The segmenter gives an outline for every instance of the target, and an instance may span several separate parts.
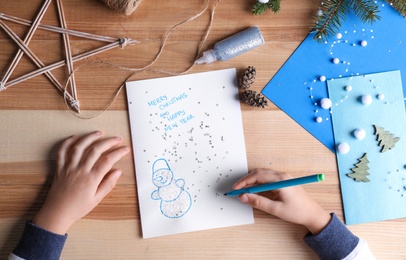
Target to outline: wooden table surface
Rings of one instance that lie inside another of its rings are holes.
[[[121,91],[109,109],[93,119],[79,119],[67,110],[61,94],[44,76],[39,76],[0,92],[0,258],[4,259],[18,242],[26,220],[32,219],[44,201],[54,172],[55,145],[71,134],[81,134],[98,129],[109,135],[120,135],[130,146],[130,136],[125,91]],[[72,226],[61,259],[229,259],[233,258],[252,259],[315,259],[316,255],[305,245],[302,239],[306,232],[305,228],[284,222],[258,210],[254,210],[255,224],[196,232],[150,239],[142,239],[133,159],[129,155],[117,164],[124,172],[115,189],[87,216]],[[143,0],[135,12],[129,17],[113,12],[100,1],[63,0],[68,28],[103,35],[136,39],[139,44],[109,51],[75,64],[75,68],[84,65],[75,74],[83,117],[91,117],[105,109],[130,72],[106,63],[133,68],[143,67],[155,58],[165,34],[175,25],[200,12],[206,6],[206,1],[161,1]],[[325,173],[327,178],[323,183],[304,187],[325,209],[336,214],[343,220],[343,213],[335,155],[272,103],[266,109],[260,109],[242,105],[242,112],[249,169],[268,167],[298,176],[319,172]],[[312,16],[318,9],[318,1],[282,1],[281,13],[275,15],[269,11],[260,16],[253,16],[250,11],[254,1],[221,0],[215,12],[213,26],[203,49],[209,49],[217,41],[253,25],[259,25],[266,41],[265,45],[229,61],[194,67],[189,73],[208,71],[235,67],[240,72],[250,65],[257,67],[257,76],[252,89],[259,92],[283,64],[308,33],[312,22]],[[210,13],[206,12],[198,18],[177,28],[170,36],[162,54],[152,68],[178,73],[188,68],[194,60],[200,42],[209,23]],[[355,234],[367,240],[371,249],[378,259],[406,259],[406,218],[390,221],[348,226]],[[29,46],[46,65],[63,59],[62,38],[60,34],[38,30]],[[40,0],[24,1],[0,1],[0,12],[32,20],[42,5]],[[2,76],[17,51],[16,44],[0,29],[0,71]],[[72,52],[76,54],[101,46],[101,42],[71,37]],[[25,74],[36,67],[24,56],[11,78]],[[52,2],[43,20],[45,24],[58,25],[56,4]],[[151,70],[135,74],[131,80],[168,76]],[[27,27],[6,22],[21,38],[29,31]],[[65,68],[53,72],[65,84],[67,76]]]

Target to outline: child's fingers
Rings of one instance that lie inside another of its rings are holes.
[[[121,142],[122,139],[117,137],[110,137],[112,138],[107,138],[93,144],[87,149],[86,154],[84,154],[82,159],[81,166],[85,167],[86,172],[90,172],[101,157],[103,153],[104,153],[112,148]]]
[[[57,155],[57,164],[58,172],[61,172],[65,165],[68,159],[68,152],[72,146],[76,141],[78,138],[78,136],[71,136],[63,141],[58,150]]]
[[[92,170],[94,174],[96,174],[98,179],[101,181],[104,177],[112,168],[114,164],[127,154],[128,154],[130,150],[128,147],[124,146],[111,151],[107,153],[102,155],[99,159],[95,164]]]
[[[122,171],[120,170],[114,170],[107,175],[100,184],[96,193],[95,198],[97,203],[96,205],[109,193],[110,193],[112,189],[116,186],[117,182],[120,177],[122,173]]]
[[[79,140],[70,150],[71,155],[70,153],[69,165],[72,167],[76,167],[80,162],[86,149],[94,143],[94,142],[102,137],[102,133],[99,131],[97,131],[86,135]]]
[[[274,201],[262,196],[255,194],[243,194],[239,196],[239,200],[243,203],[250,205],[254,208],[258,209],[271,214],[277,216],[281,206],[283,205],[283,203],[278,201]]]
[[[247,175],[242,178],[236,183],[232,186],[234,190],[239,189],[257,184],[267,183],[280,181],[289,178],[289,175],[282,173],[277,172],[267,169],[256,169],[252,171]]]

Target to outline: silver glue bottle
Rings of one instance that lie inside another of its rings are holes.
[[[264,44],[264,39],[261,32],[257,26],[253,26],[229,37],[220,41],[215,44],[213,49],[203,52],[203,56],[196,61],[197,64],[211,63],[217,60],[224,61],[228,60]]]

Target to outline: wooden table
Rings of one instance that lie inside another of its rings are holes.
[[[54,169],[55,145],[65,137],[100,129],[107,135],[121,135],[130,146],[130,135],[125,92],[121,92],[107,111],[93,119],[79,119],[67,110],[61,94],[43,75],[9,88],[0,93],[0,258],[5,258],[19,240],[25,221],[33,218],[45,199]],[[302,238],[306,232],[305,228],[282,221],[255,209],[255,224],[142,240],[133,161],[130,155],[117,164],[124,172],[115,189],[87,216],[72,227],[62,255],[62,259],[196,259],[200,258],[213,259],[313,259],[317,256],[303,243]],[[128,17],[114,12],[99,1],[64,0],[68,28],[103,35],[136,39],[142,43],[122,49],[112,50],[75,64],[75,68],[85,65],[75,74],[83,116],[91,117],[106,107],[130,72],[106,65],[107,62],[133,68],[141,67],[153,60],[166,33],[176,24],[200,12],[205,6],[205,1],[160,1],[144,0],[133,14]],[[268,167],[300,176],[323,171],[327,177],[323,184],[304,187],[326,210],[336,213],[342,219],[343,215],[335,155],[275,106],[271,104],[266,109],[259,109],[242,105],[242,111],[249,168]],[[257,68],[257,76],[252,90],[260,91],[283,64],[308,33],[312,20],[311,16],[317,11],[318,1],[283,1],[280,14],[274,14],[269,11],[260,16],[253,16],[250,12],[253,1],[222,0],[216,9],[213,25],[204,49],[212,47],[215,42],[250,26],[258,24],[266,40],[265,45],[232,60],[194,67],[190,73],[235,67],[239,72],[251,65]],[[170,36],[161,56],[152,68],[178,73],[184,71],[194,60],[197,48],[211,17],[207,12],[198,18],[177,28]],[[371,249],[378,259],[406,259],[406,219],[350,226],[350,231],[367,240]],[[38,30],[29,46],[46,65],[62,59],[62,38],[59,34]],[[29,1],[0,1],[0,12],[32,20],[42,5],[42,0]],[[4,32],[0,30],[0,69],[2,76],[18,48]],[[72,51],[76,54],[102,45],[98,42],[71,37]],[[24,56],[12,78],[33,70],[35,66]],[[57,25],[56,6],[53,2],[44,18],[43,23]],[[145,71],[132,76],[131,80],[161,77],[166,75],[151,71]],[[28,27],[7,23],[22,38]],[[66,83],[66,68],[54,71],[58,79]],[[103,61],[103,64],[90,61]]]

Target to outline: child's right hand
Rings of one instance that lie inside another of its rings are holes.
[[[311,198],[301,186],[295,186],[272,191],[271,192],[271,196],[267,197],[257,194],[243,194],[239,196],[239,200],[244,203],[273,215],[286,221],[306,226],[313,235],[320,233],[324,227],[328,224],[331,218],[330,214],[325,211],[320,205]],[[241,179],[233,185],[233,189],[235,190],[265,183],[282,181],[287,179],[291,179],[292,177],[286,173],[278,172],[268,169],[255,169]]]

